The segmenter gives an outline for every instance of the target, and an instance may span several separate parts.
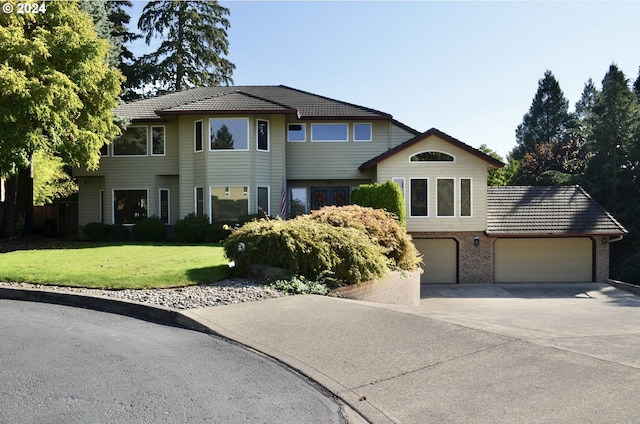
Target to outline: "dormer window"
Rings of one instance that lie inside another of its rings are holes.
[[[410,162],[454,162],[454,157],[446,153],[441,152],[437,151],[428,151],[426,152],[422,152],[414,155],[410,157]]]

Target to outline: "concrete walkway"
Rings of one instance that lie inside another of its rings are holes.
[[[111,299],[28,290],[0,289],[0,297],[51,302],[116,312],[221,335],[271,356],[317,381],[346,403],[349,422],[398,423],[640,423],[640,296],[602,284],[562,284],[444,286],[423,286],[421,307],[403,307],[316,296],[295,296],[242,304],[182,311]]]
[[[296,296],[251,303],[186,311],[186,315],[217,333],[272,356],[316,380],[372,423],[640,423],[640,297],[604,284],[563,285],[424,286],[421,307],[402,307],[315,296]]]

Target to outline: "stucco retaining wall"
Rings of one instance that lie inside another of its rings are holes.
[[[381,303],[395,304],[413,306],[419,306],[420,302],[420,270],[409,272],[404,272],[394,271],[389,273],[381,279],[374,280],[333,290],[332,294],[345,298]]]

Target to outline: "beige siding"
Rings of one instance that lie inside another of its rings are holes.
[[[306,124],[307,142],[286,142],[287,156],[287,178],[300,180],[307,179],[327,180],[340,179],[357,179],[362,178],[362,173],[357,169],[360,165],[369,160],[390,149],[390,124],[385,121],[372,121],[372,142],[355,142],[351,139],[352,135],[353,122],[349,122],[349,142],[311,142],[311,122],[289,122],[297,124]],[[407,137],[404,141],[412,137]]]
[[[101,190],[103,190],[105,181],[104,177],[94,177],[84,176],[78,179],[79,188],[78,199],[79,210],[78,211],[78,225],[83,226],[91,222],[100,222],[101,218],[100,203],[101,205]]]
[[[424,264],[423,266],[424,272],[421,276],[421,283],[432,283],[436,284],[453,283],[457,283],[457,242],[453,239],[414,239],[413,241],[416,247],[423,256]]]
[[[494,282],[499,283],[524,282],[583,282],[592,281],[593,253],[592,242],[591,238],[541,238],[537,239],[499,239],[495,241],[494,266]]]
[[[414,134],[392,123],[388,123],[389,128],[388,132],[389,132],[390,147],[393,148],[401,144],[406,141],[411,139],[415,137]]]
[[[484,231],[486,227],[486,186],[487,163],[473,155],[446,142],[435,136],[432,136],[410,147],[381,162],[377,165],[377,182],[383,182],[396,178],[404,178],[407,221],[407,231]],[[455,178],[456,217],[436,217],[437,189],[437,178]],[[412,178],[428,179],[428,217],[410,217],[410,182]],[[472,217],[459,217],[459,186],[461,178],[470,178],[472,182],[471,196],[472,208]],[[409,157],[424,151],[440,151],[455,157],[455,162],[410,162]]]

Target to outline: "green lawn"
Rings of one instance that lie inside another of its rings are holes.
[[[101,245],[77,243],[66,248],[61,248],[14,251],[0,254],[0,281],[8,281],[108,289],[177,287],[217,281],[226,277],[229,269],[222,247],[217,245],[181,245],[171,244],[153,245],[137,244]]]

